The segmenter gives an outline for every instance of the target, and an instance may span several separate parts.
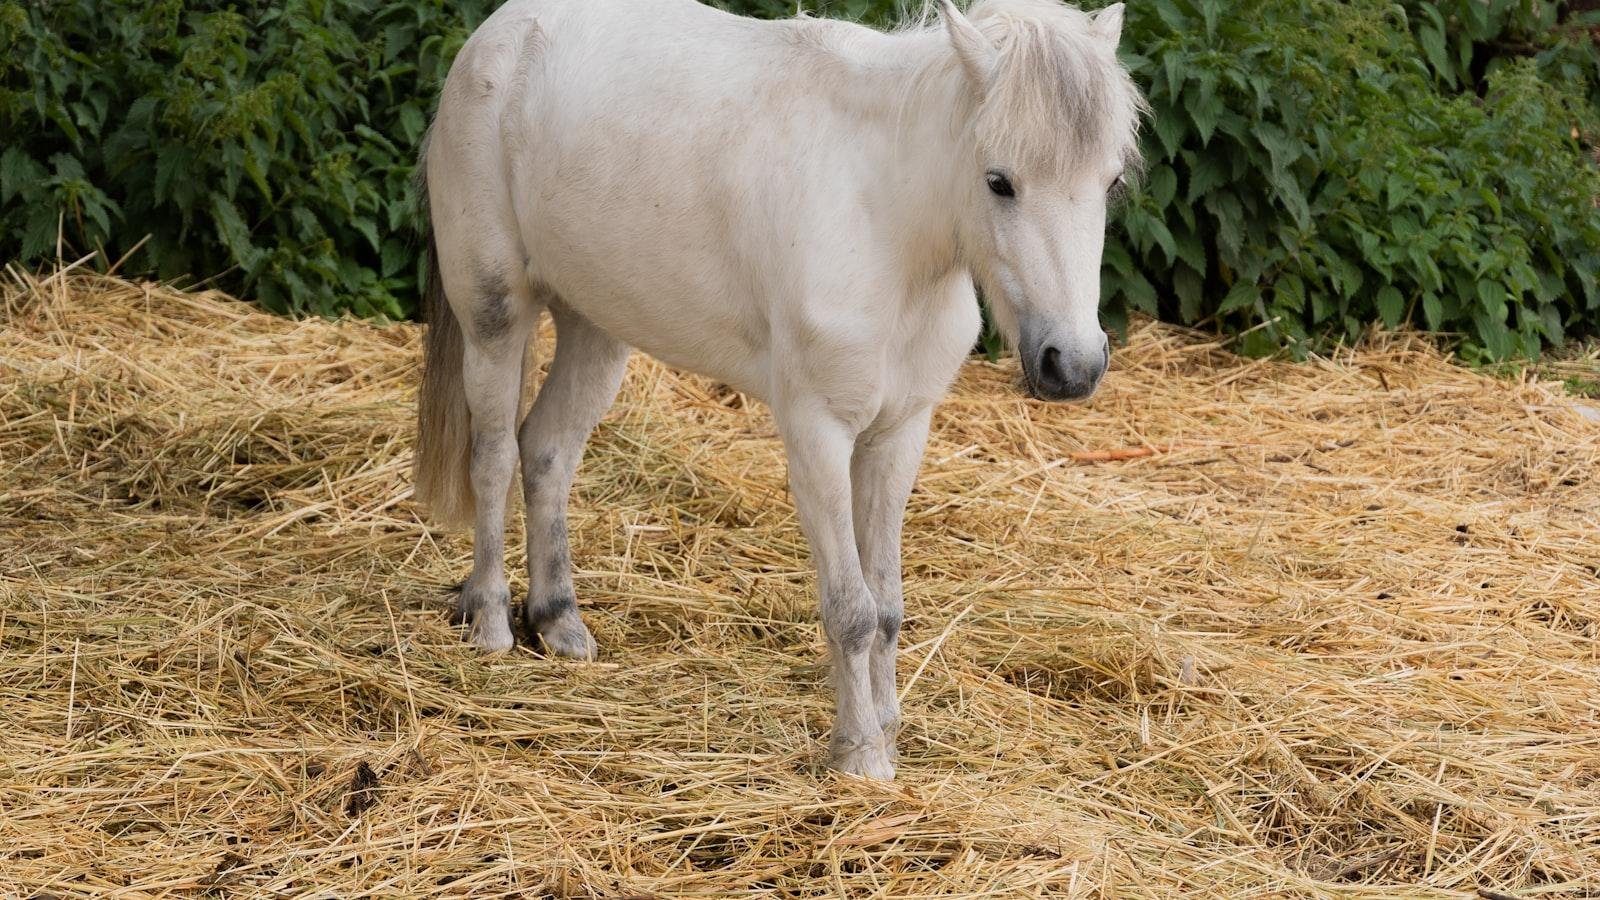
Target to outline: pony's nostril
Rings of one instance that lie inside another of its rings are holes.
[[[1045,348],[1041,355],[1039,371],[1041,383],[1049,387],[1058,387],[1064,384],[1065,377],[1061,367],[1059,350],[1053,346]]]

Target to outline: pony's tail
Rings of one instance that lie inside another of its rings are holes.
[[[423,162],[419,162],[418,190],[427,236],[427,280],[423,294],[423,320],[426,324],[424,371],[419,398],[418,421],[413,469],[416,499],[429,509],[431,519],[441,526],[460,526],[472,522],[476,504],[470,474],[471,438],[470,415],[463,383],[463,333],[444,292],[436,242],[427,210],[427,186]]]

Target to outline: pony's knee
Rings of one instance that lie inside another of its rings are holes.
[[[877,633],[883,645],[894,646],[898,640],[903,620],[903,612],[899,606],[880,607],[877,612]]]
[[[515,320],[510,287],[503,275],[490,269],[478,272],[474,285],[473,312],[471,319],[475,337],[480,343],[489,344],[497,343],[510,333]]]
[[[527,337],[544,306],[543,300],[516,266],[504,261],[511,257],[508,252],[504,257],[480,258],[471,265],[467,315],[463,317],[470,324],[469,333],[472,342],[499,360],[509,356],[515,358],[517,373],[520,381],[523,350]]]
[[[530,496],[536,495],[542,483],[548,480],[554,474],[557,455],[553,449],[539,446],[535,439],[534,429],[525,421],[518,434],[518,441],[525,492]]]
[[[865,652],[869,647],[873,637],[879,626],[878,611],[869,593],[863,588],[855,590],[841,590],[825,591],[822,604],[823,623],[829,642],[845,655],[853,655]]]
[[[512,469],[516,463],[517,453],[515,442],[502,430],[484,427],[476,429],[472,432],[471,468],[474,473],[493,474]]]

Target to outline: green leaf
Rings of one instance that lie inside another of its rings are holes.
[[[1495,322],[1504,322],[1506,318],[1507,307],[1506,302],[1506,292],[1504,286],[1495,282],[1486,280],[1479,280],[1476,287],[1481,310]]]
[[[1423,295],[1422,302],[1425,317],[1429,330],[1438,331],[1444,323],[1444,312],[1442,303],[1438,296],[1430,292]]]
[[[408,104],[400,107],[398,114],[398,119],[403,140],[408,144],[414,144],[419,142],[426,128],[426,119],[424,113],[415,105]]]
[[[153,185],[153,196],[157,203],[177,199],[178,194],[173,187],[182,175],[189,175],[189,169],[193,162],[193,155],[187,147],[171,147],[157,155],[155,177]],[[179,203],[180,208],[187,205]]]
[[[380,272],[384,278],[393,277],[410,263],[413,255],[403,242],[394,238],[384,239],[380,260],[381,267]]]
[[[68,153],[56,153],[51,158],[51,164],[55,172],[55,180],[59,182],[85,180],[87,176],[83,164],[75,155]]]
[[[1153,0],[1153,5],[1162,22],[1175,32],[1181,33],[1190,30],[1192,23],[1188,16],[1183,12],[1173,0]]]
[[[46,253],[52,253],[56,244],[58,217],[56,209],[52,206],[40,203],[28,210],[21,236],[19,255],[21,259],[42,259]]]
[[[1259,286],[1252,282],[1239,281],[1235,284],[1222,301],[1218,309],[1219,313],[1224,314],[1254,308],[1262,302],[1262,296]]]
[[[1503,322],[1494,320],[1491,316],[1483,313],[1475,313],[1472,317],[1476,333],[1492,359],[1497,361],[1502,360],[1509,356],[1513,349],[1513,335]]]
[[[1416,184],[1414,180],[1398,173],[1391,173],[1388,177],[1386,183],[1386,192],[1388,196],[1386,209],[1392,212],[1416,194]]]
[[[252,244],[250,237],[250,230],[234,205],[221,193],[212,196],[211,209],[219,240],[229,251],[233,260],[248,270],[252,270],[261,258],[261,251]]]
[[[1237,196],[1230,192],[1219,192],[1206,199],[1204,206],[1215,217],[1217,224],[1215,235],[1218,247],[1223,250],[1226,260],[1236,261],[1241,258],[1243,251],[1245,220],[1243,208]]]
[[[1281,172],[1286,169],[1303,156],[1307,148],[1299,139],[1291,135],[1281,126],[1268,122],[1258,124],[1255,133],[1256,137],[1268,152],[1274,169]]]
[[[1454,66],[1449,57],[1446,47],[1442,22],[1423,24],[1418,31],[1417,38],[1424,51],[1429,64],[1437,75],[1453,87],[1456,82]],[[1424,11],[1437,21],[1440,15],[1431,4],[1424,4]]]
[[[1328,247],[1323,254],[1328,276],[1342,297],[1349,298],[1359,293],[1364,281],[1364,276],[1361,268],[1344,259],[1335,248]]]
[[[1178,257],[1191,268],[1203,276],[1209,271],[1208,261],[1204,246],[1199,235],[1185,226],[1180,226],[1173,231],[1174,243]]]
[[[1559,346],[1565,340],[1565,331],[1559,310],[1552,304],[1543,304],[1539,312],[1539,320],[1542,331],[1548,341]]]
[[[1159,165],[1152,170],[1148,177],[1146,190],[1158,208],[1164,208],[1170,205],[1177,192],[1177,176],[1172,167],[1165,165]]]
[[[1296,226],[1303,229],[1310,227],[1311,215],[1309,205],[1299,184],[1293,177],[1284,172],[1276,172],[1267,177],[1274,190],[1275,195],[1292,217]]]
[[[1190,168],[1189,186],[1186,197],[1191,204],[1201,197],[1228,183],[1229,177],[1223,160],[1215,154],[1201,154],[1193,162]]]
[[[31,158],[21,147],[11,146],[0,152],[0,204],[8,203],[14,198],[24,193],[27,188],[39,184],[46,176],[44,168]]]
[[[273,200],[273,192],[267,180],[267,169],[270,164],[271,152],[263,139],[252,135],[248,140],[248,151],[243,160],[243,166],[246,173],[259,193],[261,198],[270,204]]]
[[[1175,240],[1169,228],[1164,221],[1158,218],[1147,219],[1146,225],[1148,236],[1165,252],[1167,264],[1177,261],[1178,255]]]
[[[1319,325],[1327,322],[1339,311],[1339,307],[1334,297],[1328,295],[1322,292],[1318,291],[1310,294],[1312,318],[1313,322]]]
[[[1189,110],[1189,115],[1200,138],[1202,147],[1209,143],[1225,111],[1224,100],[1216,94],[1202,91],[1199,97],[1195,98]]]
[[[370,219],[363,217],[355,217],[350,220],[350,225],[363,235],[375,251],[381,251],[382,242],[375,223]]]
[[[1161,143],[1164,157],[1172,159],[1183,145],[1185,135],[1189,129],[1189,121],[1186,113],[1169,105],[1161,105],[1156,107],[1152,120],[1153,129]]]
[[[1179,316],[1186,322],[1193,322],[1200,319],[1203,299],[1203,280],[1194,270],[1183,264],[1178,264],[1173,271],[1173,289],[1179,300]]]
[[[1123,276],[1122,290],[1133,308],[1148,315],[1156,316],[1158,309],[1156,289],[1142,273],[1135,271],[1127,273]]]
[[[1392,285],[1385,285],[1376,295],[1375,302],[1381,321],[1385,328],[1392,329],[1398,326],[1404,313],[1404,299],[1399,290]]]

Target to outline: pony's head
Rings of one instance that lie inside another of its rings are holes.
[[[974,102],[970,136],[971,158],[964,161],[960,239],[964,257],[985,294],[1000,332],[1019,352],[1029,392],[1045,400],[1081,399],[1093,393],[1109,363],[1109,343],[1099,323],[1100,269],[1109,199],[1138,160],[1137,130],[1146,102],[1115,55],[1123,21],[1120,3],[1090,15],[1052,0],[979,0],[966,16],[949,0],[935,2]]]

